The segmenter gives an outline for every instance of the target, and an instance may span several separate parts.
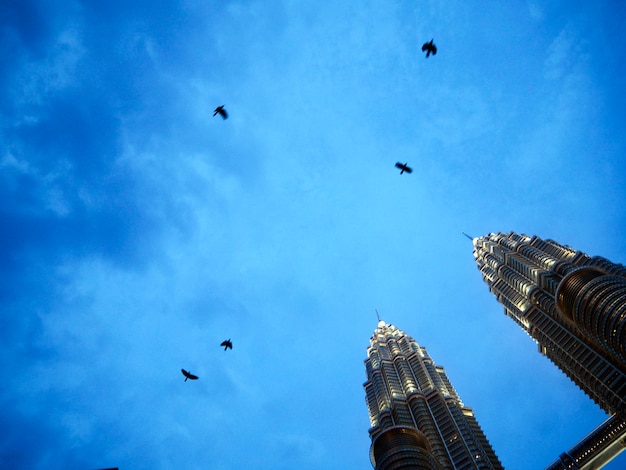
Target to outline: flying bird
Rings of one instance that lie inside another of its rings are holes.
[[[412,173],[412,168],[408,167],[406,162],[403,164],[399,162],[398,161],[395,165],[395,167],[401,170],[400,174],[401,174],[405,173],[403,172]]]
[[[215,117],[218,113],[223,119],[228,119],[228,115],[225,109],[224,110],[224,105],[220,105],[222,106],[218,106],[214,111],[213,117],[214,115]]]
[[[182,374],[186,377],[185,379],[185,383],[188,379],[194,380],[198,380],[198,376],[192,374],[184,369],[181,369]]]
[[[232,343],[230,339],[224,341],[219,345],[224,347],[225,352],[228,348],[232,349]]]
[[[433,39],[430,40],[432,41],[423,44],[422,49],[422,51],[426,51],[426,58],[427,58],[431,55],[429,54],[436,55],[437,51],[437,46],[433,43]]]

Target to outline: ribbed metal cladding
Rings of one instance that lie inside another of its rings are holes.
[[[551,240],[511,233],[493,233],[473,239],[474,255],[480,274],[497,300],[503,305],[505,314],[515,320],[539,345],[539,350],[557,366],[607,413],[626,417],[626,267],[598,256],[593,257]],[[585,449],[583,458],[596,462],[602,462],[616,437],[608,435],[603,443],[612,444],[605,448],[597,444]],[[572,451],[562,456],[552,469],[578,468],[579,455]]]
[[[596,268],[585,268],[571,272],[563,278],[557,290],[557,305],[560,311],[568,318],[593,342],[622,364],[626,364],[626,279],[608,274]]]
[[[563,278],[557,289],[556,297],[557,299],[557,305],[562,314],[572,321],[574,320],[574,306],[580,293],[582,292],[585,286],[594,279],[605,275],[605,273],[595,268],[584,268],[572,272]]]
[[[576,337],[575,342],[566,343],[555,337],[556,348],[545,352],[562,370],[571,369],[563,364],[559,358],[576,357],[584,360],[575,376],[568,374],[581,388],[588,391],[588,382],[585,373],[597,361],[591,356],[584,358],[575,352],[580,349],[577,343],[582,342],[594,349],[594,355],[598,354],[621,370],[623,376],[626,372],[626,268],[600,257],[592,257],[550,240],[512,233],[493,233],[474,240],[474,256],[485,281],[500,303],[504,305],[506,314],[515,320],[536,339],[538,326],[535,321],[530,322],[527,315],[529,304],[560,324]],[[603,378],[600,382],[603,388],[609,387],[613,389],[613,380],[607,383]],[[613,390],[609,394],[620,396],[621,390]],[[486,267],[496,276],[485,276]],[[600,396],[606,396],[606,391],[598,391]],[[626,397],[621,402],[626,405]],[[529,286],[526,280],[534,284]]]
[[[386,431],[375,439],[372,445],[373,456],[373,460],[376,470],[414,469],[419,470],[440,470],[441,468],[428,449],[428,443],[424,436],[414,428],[402,427],[394,427]]]
[[[501,470],[502,466],[477,421],[472,410],[464,405],[442,367],[435,364],[425,348],[420,346],[413,338],[392,325],[380,321],[371,338],[365,368],[367,379],[364,385],[371,426],[369,433],[372,440],[370,455],[375,470],[416,469],[471,470],[486,469]]]

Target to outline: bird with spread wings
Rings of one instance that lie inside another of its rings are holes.
[[[227,119],[228,118],[228,114],[224,108],[224,105],[220,105],[222,106],[218,106],[214,111],[213,117],[214,115],[215,117],[218,113],[223,119]]]
[[[225,351],[228,349],[232,349],[233,346],[231,340],[229,339],[224,341],[219,345],[222,346],[223,346]]]
[[[401,170],[400,174],[401,174],[405,173],[403,172],[412,173],[412,168],[411,168],[405,163],[403,164],[399,162],[398,161],[395,165],[395,167]]]
[[[198,380],[198,376],[192,374],[184,369],[181,369],[182,374],[186,377],[185,379],[185,383],[188,379],[194,380]]]
[[[421,50],[426,52],[426,58],[427,58],[431,55],[429,54],[436,55],[437,51],[437,47],[436,46],[433,42],[434,39],[431,39],[431,41],[423,44],[422,48],[423,49]]]

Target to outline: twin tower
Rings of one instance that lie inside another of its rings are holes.
[[[605,422],[546,468],[550,470],[595,469],[601,467],[626,447],[626,268],[600,257],[592,257],[552,241],[513,233],[492,234],[473,239],[474,257],[484,280],[510,317],[536,341],[542,354],[546,356],[610,416]],[[372,442],[370,457],[375,470],[416,469],[499,469],[503,467],[479,425],[472,410],[464,405],[442,368],[434,363],[423,346],[394,326],[380,321],[371,338],[365,363],[367,380],[364,385],[371,426],[369,431]]]

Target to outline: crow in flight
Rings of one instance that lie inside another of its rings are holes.
[[[401,170],[400,174],[401,174],[405,173],[403,172],[412,173],[412,169],[411,168],[407,166],[407,163],[401,164],[403,163],[397,162],[395,165],[395,167]]]
[[[182,374],[186,377],[185,379],[185,383],[188,379],[194,380],[198,380],[198,376],[192,374],[184,369],[181,369]]]
[[[430,40],[432,41],[423,44],[422,49],[422,51],[426,51],[426,57],[427,59],[432,52],[432,55],[436,55],[437,51],[437,48],[435,44],[433,44],[433,39]]]
[[[224,347],[225,352],[228,348],[232,349],[232,343],[230,339],[224,341],[219,345]]]
[[[224,110],[224,105],[220,105],[222,106],[218,106],[214,111],[213,117],[214,115],[215,117],[218,113],[223,119],[227,119],[228,115],[225,109]]]

